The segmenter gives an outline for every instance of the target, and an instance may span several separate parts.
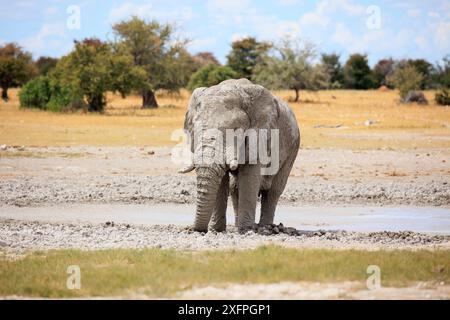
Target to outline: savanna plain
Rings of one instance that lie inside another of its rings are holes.
[[[397,91],[371,91],[334,90],[302,93],[299,103],[289,103],[299,122],[301,133],[301,148],[276,214],[277,223],[283,223],[283,210],[298,211],[299,230],[278,224],[277,232],[239,234],[234,230],[232,219],[227,232],[202,234],[190,232],[184,219],[168,224],[158,223],[151,215],[170,215],[174,209],[189,222],[194,219],[195,174],[177,174],[180,165],[170,161],[174,148],[181,141],[173,132],[182,128],[190,92],[182,91],[177,95],[161,92],[157,96],[160,107],[156,109],[140,109],[140,96],[124,98],[109,93],[107,107],[103,114],[55,113],[19,108],[17,90],[11,90],[9,103],[0,102],[0,296],[7,298],[69,298],[73,297],[226,299],[265,298],[355,299],[398,298],[450,299],[450,230],[444,219],[439,233],[402,230],[369,230],[335,229],[320,219],[328,209],[337,207],[369,214],[373,208],[414,208],[421,212],[450,209],[450,108],[435,105],[433,91],[425,91],[429,105],[399,104]],[[72,265],[80,266],[82,288],[73,291],[67,287],[67,268]],[[380,269],[381,286],[374,289],[367,285],[368,267],[376,265]],[[318,211],[318,220],[302,220],[301,214],[310,210]],[[291,98],[291,91],[274,92],[288,102]]]

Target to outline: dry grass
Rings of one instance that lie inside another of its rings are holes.
[[[450,109],[435,105],[433,100],[434,92],[425,92],[431,104],[427,106],[399,104],[397,92],[340,90],[342,91],[322,91],[315,93],[303,93],[301,103],[290,103],[301,125],[302,137],[302,147],[311,148],[334,147],[338,148],[365,149],[389,148],[396,149],[431,148],[450,148]],[[137,96],[132,96],[125,99],[115,95],[108,95],[108,106],[104,114],[58,114],[36,110],[20,110],[17,95],[18,90],[10,90],[11,99],[9,103],[0,102],[0,144],[34,146],[100,145],[117,146],[172,145],[176,143],[170,139],[172,131],[182,127],[189,96],[189,92],[183,91],[180,96],[158,94],[159,109],[144,110],[140,108],[141,99]],[[287,101],[292,95],[290,91],[275,92]],[[367,126],[363,123],[368,119],[375,120],[375,124]],[[340,125],[337,129],[326,127]],[[318,125],[325,125],[321,128],[314,128]]]
[[[407,176],[407,174],[403,172],[399,172],[399,171],[394,170],[392,171],[387,173],[388,176],[392,177],[396,177]]]

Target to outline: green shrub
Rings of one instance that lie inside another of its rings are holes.
[[[200,69],[192,75],[188,84],[188,89],[193,90],[199,87],[209,87],[218,84],[223,81],[229,79],[235,78],[239,75],[229,67],[225,66],[218,66],[214,64],[210,64]]]
[[[410,65],[402,66],[397,67],[393,73],[387,77],[388,84],[399,90],[401,100],[404,101],[407,94],[411,91],[419,90],[423,79],[423,75],[416,70],[416,68]]]
[[[50,100],[51,94],[50,81],[47,76],[40,76],[33,79],[27,83],[23,86],[19,93],[20,106],[26,108],[36,108],[45,110],[47,108],[47,104]]]
[[[68,86],[63,86],[46,76],[40,76],[30,81],[22,87],[19,93],[20,106],[24,108],[35,108],[57,112],[66,111],[70,109],[78,109],[84,107],[84,104],[82,98],[76,94],[74,90]]]
[[[438,92],[435,95],[436,104],[437,103],[438,105],[449,106],[450,106],[450,95],[447,88],[445,88]]]

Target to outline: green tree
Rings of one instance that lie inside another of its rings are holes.
[[[251,80],[254,68],[261,56],[267,52],[271,46],[269,43],[257,41],[254,37],[247,37],[242,39],[234,41],[232,44],[232,48],[230,52],[227,57],[227,65],[237,73],[238,77],[243,77]]]
[[[33,64],[31,54],[24,51],[21,47],[14,43],[7,43],[0,47],[0,86],[2,90],[1,96],[3,100],[8,101],[8,88],[17,87],[25,83],[36,74],[36,69]]]
[[[182,87],[186,85],[188,80],[194,69],[194,64],[192,58],[187,52],[185,48],[186,41],[175,41],[173,33],[173,27],[169,24],[161,24],[156,21],[145,21],[135,16],[129,20],[123,21],[114,25],[113,28],[116,38],[115,47],[117,51],[128,54],[132,56],[134,65],[143,68],[147,75],[147,81],[140,90],[142,94],[144,108],[155,108],[159,106],[156,100],[155,93],[158,89],[163,89],[171,91],[177,91]]]
[[[58,60],[59,59],[50,57],[42,56],[35,62],[37,68],[39,72],[39,75],[48,75],[50,71],[54,69],[55,68],[58,61]]]
[[[84,97],[87,102],[89,111],[102,111],[106,103],[105,94],[108,91],[119,92],[123,97],[136,88],[142,87],[146,77],[145,71],[134,65],[132,56],[123,54],[114,54],[110,45],[97,39],[86,39],[82,41],[76,41],[74,50],[68,55],[60,59],[53,74],[53,75],[61,85],[73,88],[77,95]]]
[[[252,79],[256,82],[273,89],[290,89],[295,91],[295,102],[299,101],[299,90],[316,90],[322,87],[327,87],[329,82],[328,75],[325,69],[322,65],[314,65],[312,61],[316,56],[315,51],[315,47],[309,43],[302,43],[301,41],[285,38],[276,46],[267,54],[263,56],[261,60],[256,66],[254,70],[254,75]]]
[[[352,54],[348,59],[344,67],[344,71],[345,83],[347,88],[356,89],[367,89],[372,88],[374,84],[371,73],[371,70],[368,64],[367,56],[360,54]]]
[[[417,90],[419,89],[423,79],[423,75],[417,71],[417,69],[411,65],[407,64],[404,66],[398,66],[391,75],[387,77],[387,82],[395,88],[399,90],[399,95],[400,93],[401,100],[404,100],[409,91]]]
[[[238,74],[228,66],[219,66],[212,63],[208,65],[203,67],[193,74],[191,77],[188,85],[188,89],[192,91],[196,88],[201,87],[209,87],[217,84],[228,79],[237,78]]]
[[[387,85],[387,77],[393,73],[395,66],[395,62],[392,58],[388,58],[386,59],[382,59],[377,62],[373,69],[374,85],[376,86]]]
[[[441,86],[445,88],[450,88],[450,55],[447,55],[447,56],[443,58],[443,60],[441,64],[438,63],[436,66],[436,73],[435,78],[436,76],[436,82]]]
[[[422,80],[420,84],[420,89],[426,89],[431,87],[433,83],[433,76],[435,72],[433,65],[426,60],[424,59],[410,59],[406,61],[406,63],[412,66],[421,74],[422,74]]]
[[[446,55],[448,56],[444,57],[442,63],[436,63],[436,67],[434,68],[435,72],[433,76],[435,83],[441,88],[435,95],[435,99],[437,104],[446,106],[450,105],[450,95],[449,91],[450,85],[450,55]]]
[[[335,88],[341,88],[344,83],[344,77],[343,70],[342,66],[340,62],[340,56],[335,53],[327,54],[322,52],[321,57],[321,63],[325,69],[329,76],[330,87]]]

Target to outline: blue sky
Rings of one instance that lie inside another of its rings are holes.
[[[192,0],[183,1],[173,0],[138,0],[134,1],[104,0],[92,1],[58,0],[33,1],[29,0],[0,0],[0,43],[14,41],[33,53],[35,57],[42,55],[60,56],[69,52],[75,39],[94,36],[103,39],[112,39],[111,25],[134,14],[146,19],[156,19],[177,24],[178,36],[192,39],[188,49],[193,53],[201,51],[212,51],[223,63],[230,48],[230,43],[235,39],[249,35],[254,36],[261,40],[275,41],[285,34],[314,42],[320,52],[336,52],[342,54],[343,60],[350,54],[356,52],[367,53],[371,65],[383,57],[404,58],[414,58],[423,57],[434,63],[450,52],[450,1],[437,0],[419,1],[390,1],[374,0],[368,1],[340,0],[212,0],[208,1]],[[67,11],[70,5],[76,5],[80,10],[80,29],[71,29],[67,27],[67,20],[70,15]]]

